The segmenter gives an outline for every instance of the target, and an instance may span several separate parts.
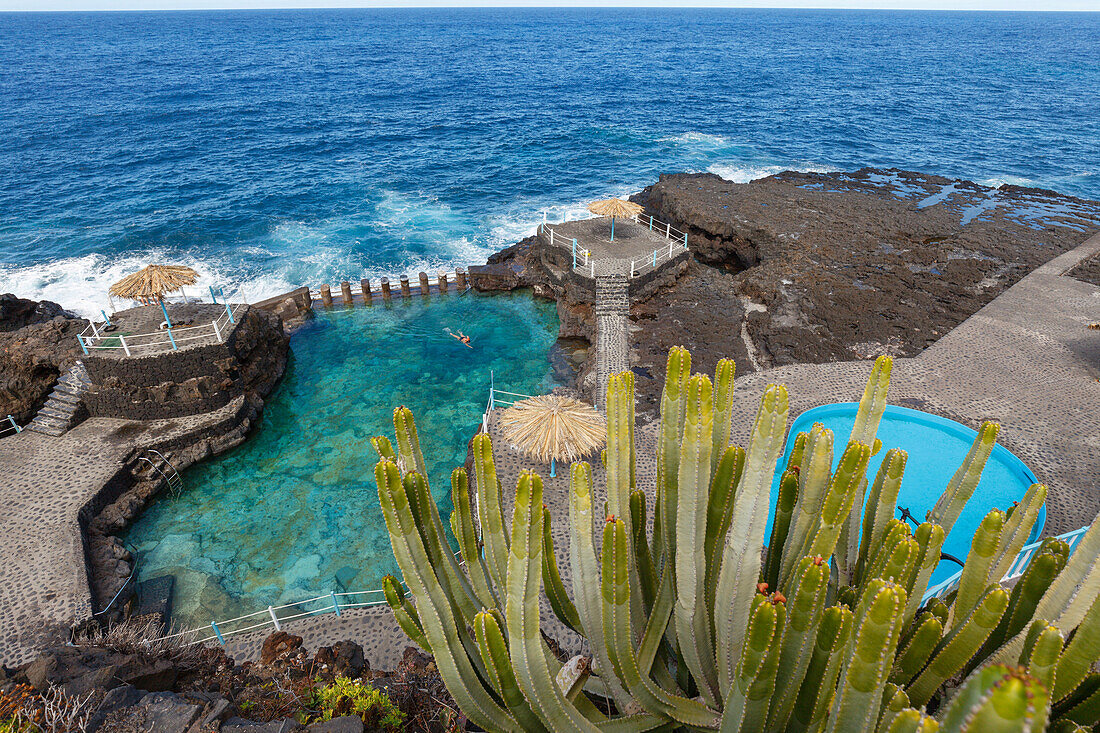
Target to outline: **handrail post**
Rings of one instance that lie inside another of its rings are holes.
[[[595,272],[594,259],[591,263],[591,268],[590,273],[591,271],[591,277],[595,278]]]
[[[634,261],[632,259],[631,262],[630,278],[634,278],[635,269],[634,265],[635,265]]]
[[[330,595],[333,605],[333,609],[336,615],[339,617],[341,616],[341,611],[334,591],[330,591]]]
[[[212,304],[217,304],[216,294],[214,289],[212,285],[210,287],[209,285],[209,290],[212,300]]]
[[[88,355],[88,351],[81,334],[78,334],[77,337],[82,349],[84,355]]]
[[[651,215],[649,218],[649,230],[652,231],[654,217]]]
[[[211,321],[215,335],[219,343],[223,342],[222,341],[222,337],[216,320]]]
[[[131,356],[131,352],[128,345],[126,343],[124,333],[119,335],[120,342],[122,346],[127,357]]]
[[[174,351],[179,349],[178,348],[175,341],[170,327],[166,329],[166,331]]]
[[[575,270],[577,263],[576,259],[576,254],[577,242],[576,238],[572,238],[572,253],[573,267]]]
[[[653,267],[656,268],[657,262],[657,250],[655,249],[653,253]]]
[[[671,259],[673,255],[673,246],[671,242],[670,241],[669,248],[669,258]]]
[[[97,339],[100,337],[100,334],[93,319],[89,321],[89,322],[94,334]]]
[[[231,324],[235,323],[234,317],[229,303],[225,303],[226,311],[229,317],[229,321]]]
[[[269,605],[268,611],[275,627],[276,631],[281,631],[281,626],[272,606]]]
[[[551,229],[549,229],[550,233],[550,246],[553,247],[554,245],[554,231],[551,227]]]
[[[217,626],[216,622],[212,621],[211,626],[219,642],[223,646],[225,646],[225,640]]]
[[[666,223],[666,239],[670,239],[670,228],[671,228],[669,223]]]

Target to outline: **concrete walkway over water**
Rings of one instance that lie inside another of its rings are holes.
[[[915,358],[895,360],[888,402],[945,416],[974,427],[987,418],[1003,425],[999,441],[1021,458],[1049,488],[1045,535],[1056,535],[1091,523],[1100,508],[1100,334],[1087,328],[1090,322],[1100,321],[1100,288],[1064,275],[1078,263],[1100,255],[1099,235],[1036,270]],[[808,408],[835,402],[858,400],[871,368],[870,360],[839,363],[782,367],[738,377],[733,420],[733,441],[745,444],[765,384],[776,382],[788,385],[792,420]],[[392,668],[410,643],[400,630],[385,606],[285,623],[286,631],[302,635],[308,648],[350,638],[363,645],[373,668]],[[550,480],[547,467],[536,467],[545,481],[545,500],[551,511],[556,552],[565,587],[570,587],[568,556],[568,480],[566,470]],[[500,440],[495,421],[489,424],[506,501],[510,500],[519,471],[530,463]],[[654,480],[653,449],[656,424],[638,429],[638,483],[652,499]],[[239,661],[256,658],[268,630],[232,638],[227,651]],[[544,627],[570,650],[577,641],[551,614],[543,601]],[[603,472],[595,458],[596,502],[606,493]]]

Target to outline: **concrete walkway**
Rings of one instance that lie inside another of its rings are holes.
[[[597,368],[596,391],[593,402],[602,410],[605,406],[607,384],[610,375],[629,369],[628,321],[629,313],[629,280],[626,275],[596,275],[594,311],[596,323],[596,350]]]
[[[84,540],[86,523],[129,486],[128,465],[144,447],[167,449],[223,421],[236,419],[245,402],[241,397],[215,412],[190,418],[142,422],[102,418],[89,419],[57,438],[28,430],[0,439],[0,577],[0,664],[11,667],[26,663],[46,644],[62,642],[69,627],[91,617],[94,610]]]
[[[1100,507],[1100,336],[1087,325],[1100,319],[1100,288],[1065,276],[1077,263],[1100,254],[1099,235],[1033,272],[915,358],[895,360],[889,402],[945,416],[974,427],[987,418],[1002,424],[1000,442],[1021,458],[1049,488],[1045,535],[1056,535],[1092,522]],[[732,441],[745,444],[763,388],[767,383],[786,383],[790,393],[791,421],[806,409],[828,403],[858,400],[871,368],[871,361],[781,367],[737,378]],[[351,638],[364,646],[372,667],[391,668],[409,643],[384,607],[337,617],[329,615],[284,624],[285,630],[303,635],[312,646]],[[554,543],[564,584],[570,589],[568,554],[568,479],[565,470],[550,480],[547,468],[535,466],[545,480],[545,502],[551,509]],[[495,419],[489,424],[506,502],[510,503],[519,470],[532,465],[499,438]],[[652,500],[655,481],[654,451],[656,423],[637,429],[638,483]],[[234,638],[228,650],[240,661],[256,658],[268,630]],[[543,599],[544,626],[569,652],[580,650],[580,640],[555,619]],[[594,460],[595,502],[606,496],[605,477],[598,458]]]

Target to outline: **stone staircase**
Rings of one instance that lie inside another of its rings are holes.
[[[64,374],[59,379],[46,402],[33,419],[25,428],[48,436],[59,437],[81,421],[87,415],[81,397],[91,385],[91,380],[82,362],[78,361]]]
[[[629,277],[624,274],[602,274],[595,277],[595,297],[594,310],[597,328],[597,373],[595,402],[600,409],[605,409],[606,392],[609,375],[629,369],[628,321],[629,309]]]

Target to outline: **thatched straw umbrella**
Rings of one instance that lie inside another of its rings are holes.
[[[627,218],[635,218],[643,212],[643,207],[635,203],[617,198],[612,198],[593,202],[587,207],[590,212],[600,216],[610,216],[612,220],[611,235],[611,241],[614,242],[614,226],[616,217]]]
[[[171,323],[163,299],[166,293],[178,290],[182,291],[183,286],[195,284],[199,275],[189,267],[173,265],[150,265],[137,272],[127,276],[109,288],[109,293],[113,296],[135,300],[148,304],[153,300],[160,303],[169,327]]]
[[[501,424],[504,437],[520,450],[542,463],[551,462],[551,477],[555,476],[556,460],[571,463],[600,449],[606,442],[606,424],[604,419],[592,406],[575,399],[559,395],[544,395],[522,400],[503,412]]]

